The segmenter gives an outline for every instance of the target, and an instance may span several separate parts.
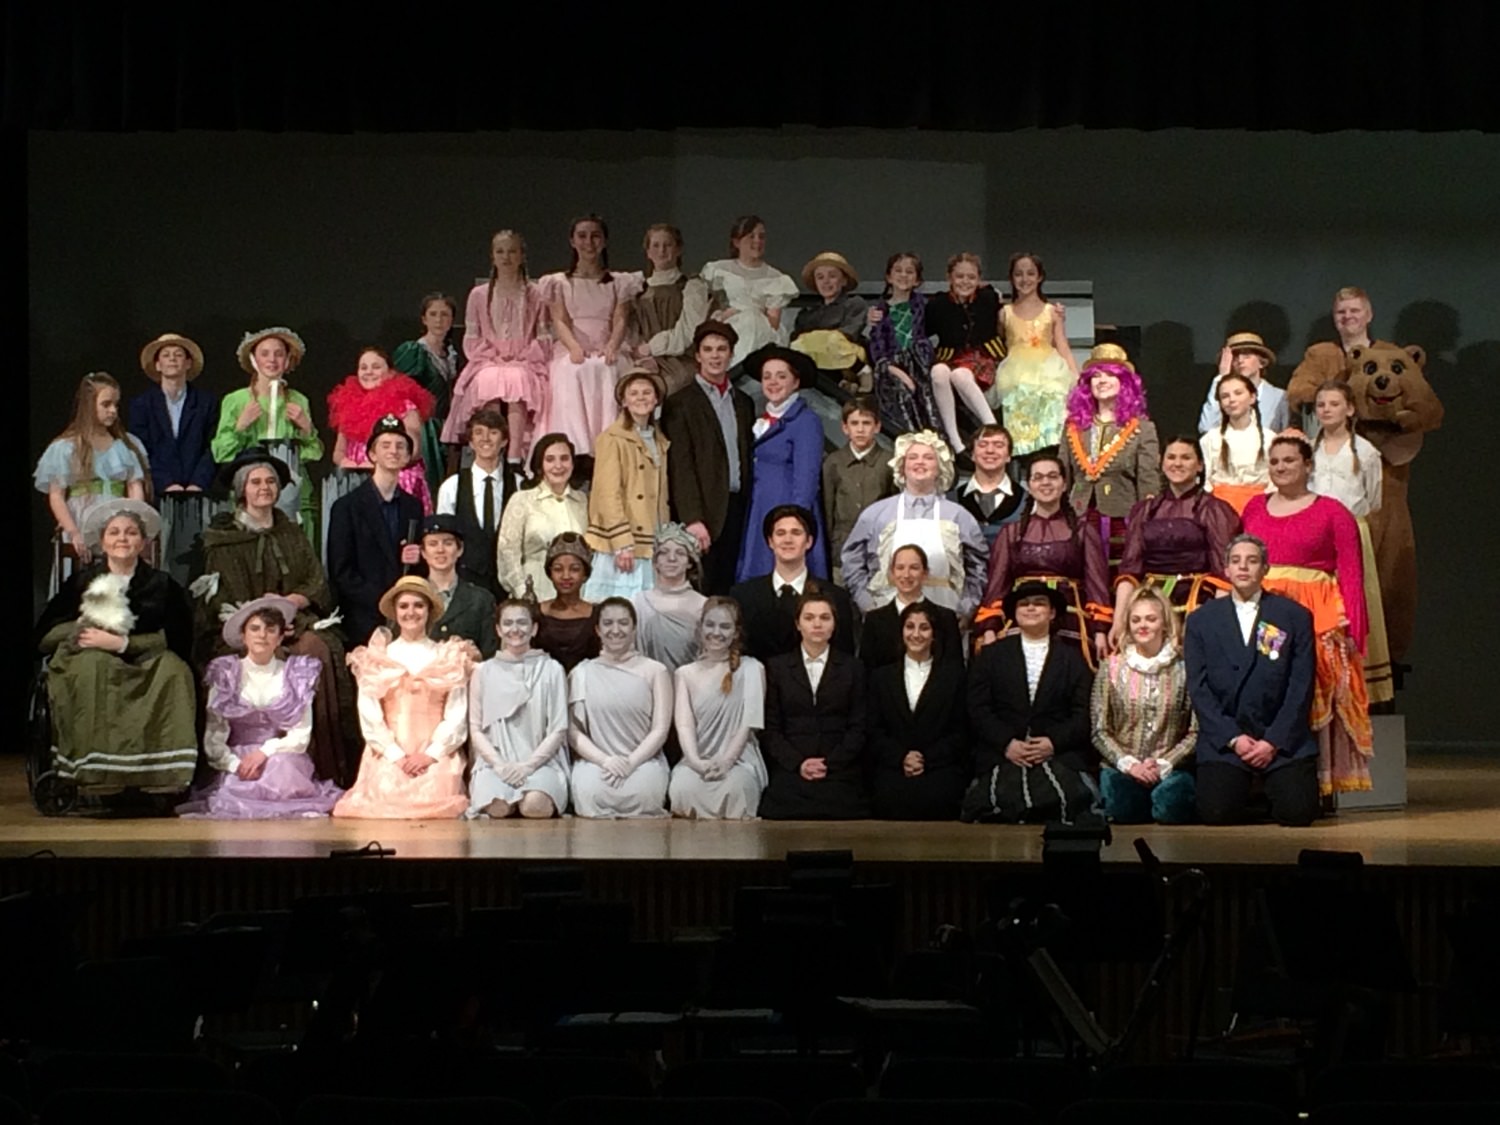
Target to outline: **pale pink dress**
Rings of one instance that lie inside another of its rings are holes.
[[[461,817],[470,804],[464,786],[465,757],[463,750],[467,737],[467,682],[476,653],[469,641],[455,638],[443,642],[391,640],[388,630],[378,627],[368,645],[356,649],[347,657],[358,691],[358,713],[366,744],[356,781],[332,809],[334,817],[394,819],[434,819]],[[437,760],[424,773],[410,778],[398,765],[406,753],[423,752]]]
[[[608,342],[616,305],[634,299],[643,284],[639,273],[614,273],[609,283],[555,273],[541,279],[543,291],[549,302],[560,297],[569,313],[575,338],[586,353],[583,364],[573,364],[562,342],[554,340],[546,421],[538,427],[540,432],[562,432],[572,440],[579,455],[592,453],[596,438],[618,417],[619,407],[614,396],[615,385],[628,366],[623,354],[608,365],[600,354]]]
[[[440,437],[444,443],[463,444],[470,415],[485,403],[495,399],[524,403],[531,422],[545,413],[549,352],[538,337],[547,301],[539,284],[528,281],[523,294],[506,297],[497,291],[495,299],[488,308],[489,282],[478,284],[470,292],[466,307],[463,349],[467,362],[454,383],[452,403]]]

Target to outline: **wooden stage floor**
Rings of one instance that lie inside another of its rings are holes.
[[[15,859],[44,849],[69,859],[315,859],[375,841],[396,851],[396,859],[522,862],[598,861],[726,863],[779,861],[790,849],[849,848],[858,861],[887,864],[1026,864],[1041,860],[1041,831],[1037,827],[875,822],[825,823],[652,821],[606,822],[569,817],[548,822],[378,821],[216,822],[151,819],[45,818],[30,805],[20,758],[0,758],[0,859]],[[1136,864],[1132,841],[1143,836],[1163,862],[1174,864],[1279,866],[1293,864],[1303,848],[1361,852],[1369,865],[1379,867],[1500,867],[1500,764],[1471,756],[1417,758],[1409,771],[1410,804],[1405,811],[1345,813],[1299,831],[1266,826],[1227,828],[1142,826],[1121,828],[1104,854],[1107,862]]]

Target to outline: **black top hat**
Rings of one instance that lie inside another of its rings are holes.
[[[1031,597],[1042,596],[1048,599],[1059,618],[1068,610],[1068,604],[1061,591],[1045,582],[1038,580],[1026,580],[1016,585],[1003,599],[1003,609],[1006,617],[1013,621],[1015,617],[1015,610],[1020,600]]]

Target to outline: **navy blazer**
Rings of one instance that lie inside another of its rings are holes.
[[[128,408],[128,430],[142,445],[148,456],[154,493],[159,496],[171,485],[195,485],[207,492],[214,481],[216,468],[211,451],[211,441],[219,418],[219,402],[217,396],[188,382],[178,432],[174,437],[164,393],[158,384],[131,399]]]
[[[378,607],[380,599],[403,572],[400,556],[400,543],[390,538],[381,508],[381,499],[372,479],[368,479],[351,492],[337,500],[331,508],[327,533],[328,575],[343,617],[345,632],[352,646],[366,644],[375,628],[382,623]],[[423,518],[422,503],[400,488],[394,493],[398,508],[398,535],[404,539],[407,529],[414,521],[419,527]]]
[[[809,510],[815,518],[815,540],[808,551],[807,564],[812,576],[828,579],[827,536],[823,506],[820,497],[825,440],[822,422],[803,397],[796,399],[777,422],[755,440],[753,449],[754,479],[736,574],[739,583],[772,570],[776,559],[763,534],[762,523],[773,507],[795,503]]]
[[[1317,741],[1308,724],[1315,677],[1314,635],[1311,614],[1298,603],[1278,595],[1263,592],[1250,645],[1244,643],[1232,596],[1211,600],[1187,617],[1185,656],[1190,696],[1198,716],[1200,732],[1196,750],[1197,762],[1227,763],[1249,769],[1228,746],[1240,733],[1263,739],[1277,748],[1277,755],[1268,770],[1317,754]],[[1257,644],[1257,635],[1268,624],[1285,635],[1278,648],[1270,639]],[[1275,658],[1261,649],[1274,647]]]

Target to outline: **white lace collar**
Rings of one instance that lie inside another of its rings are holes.
[[[1149,658],[1141,655],[1133,645],[1126,646],[1124,653],[1126,662],[1132,669],[1143,674],[1154,675],[1173,662],[1177,656],[1176,648],[1171,641],[1165,641],[1156,656]]]

